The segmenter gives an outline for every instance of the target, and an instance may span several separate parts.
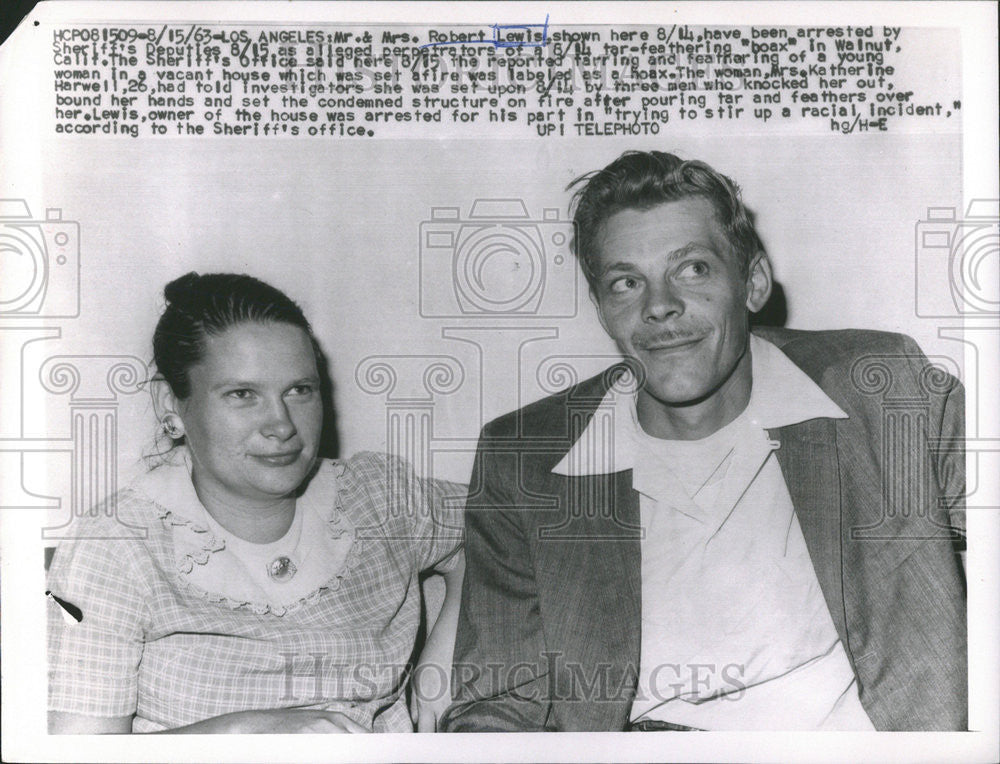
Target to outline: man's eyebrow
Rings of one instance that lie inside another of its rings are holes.
[[[601,268],[601,275],[614,271],[625,271],[636,270],[635,264],[625,261],[619,261]]]
[[[709,246],[698,242],[689,242],[681,247],[668,253],[668,261],[673,261],[683,257],[695,251],[709,252],[714,254],[714,250]],[[637,266],[633,263],[628,261],[619,260],[601,269],[600,274],[602,276],[613,271],[630,271],[637,270]]]
[[[714,254],[715,250],[710,246],[697,242],[690,242],[682,247],[669,253],[668,259],[675,260],[696,251],[709,252]]]

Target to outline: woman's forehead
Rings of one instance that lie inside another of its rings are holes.
[[[294,378],[316,374],[316,359],[311,340],[304,329],[287,323],[270,323],[246,322],[234,325],[217,334],[210,334],[205,337],[201,362],[191,369],[200,371],[202,376],[214,378],[235,375],[243,378],[264,380]]]

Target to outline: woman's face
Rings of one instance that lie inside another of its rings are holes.
[[[177,405],[193,461],[194,482],[199,491],[238,506],[268,505],[288,496],[299,487],[311,469],[316,456],[322,422],[322,406],[315,355],[307,332],[291,324],[246,322],[206,339],[203,361],[188,370],[192,394]]]

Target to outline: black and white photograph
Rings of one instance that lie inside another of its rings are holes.
[[[1000,185],[998,181],[997,10],[993,3],[528,3],[112,2],[29,2],[0,45],[0,533],[4,758],[15,761],[994,761],[1000,748],[1000,352]]]

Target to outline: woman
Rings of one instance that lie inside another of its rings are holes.
[[[156,373],[151,382],[155,413],[172,445],[159,466],[113,498],[113,510],[84,517],[72,538],[58,547],[49,574],[50,731],[54,733],[179,732],[353,732],[413,730],[404,693],[421,611],[418,573],[433,568],[445,574],[445,600],[420,662],[450,668],[461,577],[461,485],[417,479],[404,462],[366,452],[341,462],[316,459],[323,414],[315,340],[301,309],[280,291],[246,275],[190,273],[166,285],[166,306],[153,338]],[[420,729],[430,729],[449,699],[440,691],[421,710]],[[145,539],[123,538],[123,524],[145,528]],[[440,685],[442,671],[426,671]]]

